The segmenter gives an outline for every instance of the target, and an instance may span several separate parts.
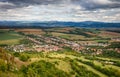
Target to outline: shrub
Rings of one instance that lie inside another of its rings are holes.
[[[0,70],[4,72],[7,70],[7,65],[4,60],[0,59]]]
[[[16,57],[19,57],[20,55],[20,53],[18,52],[14,52],[14,54],[12,54]]]
[[[22,69],[21,69],[23,74],[24,74],[25,77],[70,77],[68,74],[63,71],[60,70],[55,67],[55,65],[49,62],[43,61],[38,61],[40,62],[35,62],[31,64],[26,67],[22,67]]]
[[[24,61],[28,61],[29,58],[31,58],[27,55],[23,54],[19,57],[20,59],[20,60]]]

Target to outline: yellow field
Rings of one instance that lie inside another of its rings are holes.
[[[14,44],[19,44],[19,40],[21,39],[12,39],[10,40],[3,40],[1,41],[0,39],[0,44],[5,44],[9,45]]]
[[[67,34],[61,33],[54,32],[50,33],[54,36],[55,36],[67,39],[72,40],[77,40],[85,38],[84,37],[84,36],[72,34]]]
[[[44,34],[45,32],[40,29],[17,29],[14,31],[18,32],[22,32],[26,34]]]
[[[98,36],[109,38],[112,37],[112,38],[115,37],[120,37],[120,33],[112,32],[105,31],[101,31],[101,32]]]

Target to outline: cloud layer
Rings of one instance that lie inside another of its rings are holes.
[[[87,10],[91,10],[102,9],[106,9],[115,8],[119,8],[120,6],[120,2],[118,1],[102,0],[76,0],[74,1],[78,3],[79,5],[80,3],[80,7],[81,6]],[[77,2],[77,1],[78,1],[79,2]]]
[[[120,4],[120,0],[0,0],[0,20],[27,20],[50,21],[56,21],[54,20],[61,21],[89,21],[87,20],[93,21],[91,20],[98,21],[115,21],[120,22]]]
[[[114,8],[120,8],[120,0],[1,0],[1,2],[6,2],[14,5],[9,6],[11,5],[7,4],[10,5],[5,7],[3,4],[4,8],[2,9],[10,9],[8,7],[16,8],[19,7],[23,7],[31,5],[42,5],[55,4],[59,4],[57,5],[62,4],[67,4],[68,3],[78,5],[84,8],[85,9],[89,10],[98,9]]]

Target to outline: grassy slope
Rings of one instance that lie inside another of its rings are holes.
[[[71,70],[72,69],[68,61],[67,63],[64,59],[67,57],[73,60],[77,58],[77,59],[81,59],[85,61],[92,61],[88,59],[83,58],[85,57],[83,56],[79,57],[72,55],[67,55],[63,53],[64,54],[52,53],[45,53],[43,54],[47,55],[47,59],[45,55],[43,58],[39,57],[34,58],[35,56],[32,58],[31,57],[31,62],[40,61],[38,60],[43,60],[53,63],[57,61],[58,63],[58,65],[56,65],[57,68],[69,73]],[[101,77],[106,77],[108,76],[102,73],[98,70],[94,69],[92,66],[79,62],[78,62],[79,65],[83,65],[84,66],[90,71],[91,71],[96,74],[100,76]],[[106,65],[105,68],[112,66],[112,68],[117,69],[117,67],[120,68],[118,66],[112,65]],[[100,65],[102,68],[102,66],[101,62],[95,61],[94,61],[96,65]]]
[[[106,65],[104,66],[103,66],[101,61],[93,60],[95,61],[88,59],[87,59],[83,56],[77,56],[70,54],[73,52],[67,53],[63,53],[52,52],[48,53],[20,53],[23,54],[30,56],[30,59],[28,61],[24,62],[21,61],[17,58],[15,58],[16,63],[17,61],[16,65],[20,68],[23,64],[24,65],[26,66],[31,64],[35,62],[42,61],[50,62],[51,64],[55,65],[55,69],[56,68],[67,73],[68,74],[72,76],[70,77],[75,77],[75,74],[71,74],[72,70],[73,71],[75,72],[76,71],[72,69],[71,65],[69,60],[76,60],[79,66],[83,66],[87,69],[86,70],[90,71],[95,74],[101,77],[107,77],[107,75],[102,73],[100,72],[102,71],[97,70],[90,65],[86,64],[83,62],[78,61],[75,59],[78,59],[89,62],[94,62],[94,64],[99,66],[102,67],[106,68],[111,67],[114,69],[119,70],[117,71],[119,74],[120,70],[119,69],[120,67],[113,65],[104,64]],[[10,72],[8,72],[9,76],[10,74],[14,76],[12,77],[17,77],[19,75],[22,77],[25,77],[21,75],[23,74],[19,73],[17,76],[16,73]],[[5,76],[3,77],[7,77],[8,76],[5,72],[1,73]],[[120,61],[119,58],[118,60]],[[77,67],[78,69],[78,66]]]
[[[90,66],[83,63],[79,62],[79,65],[81,65],[85,66],[88,70],[93,72],[101,77],[107,77],[107,76],[99,71],[96,70]]]

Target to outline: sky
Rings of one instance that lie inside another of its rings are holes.
[[[111,22],[120,22],[120,0],[0,0],[0,21],[73,21],[77,22],[82,21],[94,21]]]

